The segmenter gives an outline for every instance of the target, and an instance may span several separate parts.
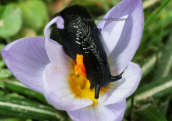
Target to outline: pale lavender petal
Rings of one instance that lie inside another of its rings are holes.
[[[70,68],[71,68],[68,63],[69,62],[71,61],[71,58],[67,56],[63,49],[62,45],[61,45],[55,41],[54,41],[50,39],[50,35],[51,29],[50,31],[50,26],[55,23],[58,25],[56,26],[60,28],[58,29],[64,28],[61,26],[64,26],[64,21],[62,17],[60,16],[56,16],[58,17],[53,18],[46,26],[44,30],[44,34],[46,39],[45,41],[45,45],[46,51],[51,62],[54,66],[55,67],[61,68],[61,70],[60,71],[64,73],[68,73],[69,69]]]
[[[46,66],[44,76],[44,95],[49,103],[58,109],[65,110],[74,110],[82,108],[92,104],[93,103],[91,99],[89,99],[77,98],[72,91],[71,89],[70,91],[69,78],[69,74],[62,73],[60,70],[53,68],[55,67],[51,64],[50,64]]]
[[[123,28],[126,22],[127,21],[123,20],[122,19],[126,18],[125,19],[129,18],[128,17],[128,15],[124,15],[126,16],[122,16],[119,18],[117,19],[121,19],[122,21],[118,21],[108,20],[112,22],[111,23],[107,25],[102,29],[101,34],[101,40],[102,42],[107,55],[108,57],[116,45],[118,41],[121,36]],[[112,19],[114,19],[113,17]]]
[[[128,24],[128,22],[124,21],[127,19],[128,21],[128,16],[131,16],[132,13],[136,7],[139,2],[141,2],[141,0],[124,0],[122,1],[106,13],[106,14],[103,18],[108,20],[104,21],[100,21],[97,27],[102,29],[101,33],[102,35],[102,43],[104,44],[105,50],[108,56],[112,51],[113,49],[116,45],[119,40],[120,37],[123,36],[122,33],[122,31],[125,31],[124,25]],[[131,22],[130,24],[132,24]],[[142,6],[141,7],[142,9]]]
[[[45,48],[45,38],[43,37],[29,37],[27,38],[23,38],[15,41],[5,46],[1,52],[4,60],[6,64],[9,69],[17,79],[29,88],[31,89],[42,93],[43,91],[43,81],[42,76],[45,66],[50,62],[47,55]]]
[[[123,6],[122,9],[119,9],[120,11],[116,13],[118,17],[119,15],[119,13],[129,13],[129,16],[125,24],[120,38],[117,44],[111,53],[112,54],[108,57],[111,70],[111,71],[114,76],[119,74],[126,68],[128,64],[132,59],[140,43],[141,37],[142,39],[142,35],[144,24],[144,18],[142,4],[142,0],[125,0],[120,3],[124,5]],[[115,36],[115,33],[114,34]]]
[[[103,105],[97,104],[83,108],[79,110],[71,111],[67,111],[68,115],[70,116],[73,121],[122,121],[126,107],[126,100],[125,100],[121,101],[121,102],[109,105]]]
[[[103,28],[107,26],[107,25],[112,23],[113,21],[109,21],[108,22],[108,18],[113,18],[115,19],[123,17],[123,16],[132,14],[133,11],[138,3],[139,2],[141,2],[141,0],[123,0],[120,2],[115,6],[108,11],[103,18],[107,19],[107,21],[100,21],[98,25],[97,26],[98,28],[105,29]],[[118,22],[116,21],[114,21],[114,22]]]
[[[134,63],[130,62],[127,68],[124,72],[122,76],[122,79],[115,82],[111,82],[108,88],[100,97],[98,101],[100,104],[105,105],[116,103],[121,101],[122,100],[123,100],[130,96],[137,88],[139,84],[141,77],[142,74],[140,66]]]
[[[61,16],[57,17],[59,18],[57,22],[57,24],[56,24],[58,29],[64,29],[64,20]]]

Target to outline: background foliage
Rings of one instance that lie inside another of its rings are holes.
[[[141,83],[135,93],[127,99],[127,107],[124,119],[124,121],[172,121],[172,73],[171,66],[172,68],[172,2],[169,0],[157,1],[159,0],[143,0],[143,4],[145,17],[145,27],[142,40],[139,48],[135,56],[132,61],[138,63],[142,68],[143,73]],[[92,14],[94,18],[101,18],[109,9],[117,4],[121,0],[50,0],[0,0],[0,51],[7,44],[19,38],[35,36],[43,36],[43,29],[45,26],[55,13],[70,5],[77,4],[85,6]],[[71,121],[70,117],[66,113],[66,112],[55,109],[47,103],[42,95],[29,89],[20,83],[11,73],[7,68],[1,56],[0,57],[0,121],[23,121],[48,120]]]

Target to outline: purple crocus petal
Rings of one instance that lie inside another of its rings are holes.
[[[30,37],[26,38],[23,38],[15,41],[5,46],[1,52],[4,60],[6,64],[9,69],[18,80],[31,89],[42,93],[43,91],[43,85],[42,76],[45,66],[50,62],[47,55],[45,48],[45,38],[43,37]]]
[[[126,22],[125,20],[121,21],[108,20],[111,21],[112,21],[112,22],[108,24],[102,29],[101,34],[101,39],[105,49],[107,56],[109,56],[112,51],[117,43],[119,39],[121,36],[122,31],[124,26]],[[123,18],[127,19],[128,17],[128,15],[126,15],[121,17],[118,19],[123,19]],[[112,19],[114,19],[113,17]]]
[[[122,31],[126,31],[126,24],[130,24],[132,27],[132,24],[135,22],[127,22],[128,21],[128,17],[129,15],[131,20],[131,18],[133,19],[132,13],[136,8],[137,4],[140,4],[138,3],[142,1],[140,0],[124,0],[122,1],[110,10],[108,12],[103,18],[108,20],[104,21],[100,21],[100,22],[97,26],[97,27],[102,29],[101,33],[102,35],[102,43],[104,44],[105,50],[108,56],[112,51],[118,42],[120,37],[124,35],[123,34]],[[141,5],[141,7],[140,10],[142,7]],[[127,18],[127,21],[126,20]]]
[[[68,73],[70,66],[71,65],[67,63],[71,61],[70,57],[67,56],[63,49],[62,45],[61,45],[58,43],[50,39],[50,31],[51,33],[50,26],[55,23],[56,23],[58,28],[60,29],[62,28],[63,30],[64,26],[64,21],[62,17],[60,16],[56,16],[58,17],[53,18],[46,26],[44,30],[45,40],[46,38],[45,43],[45,45],[46,51],[51,62],[54,66],[54,67],[61,68],[60,71],[64,73]]]
[[[121,2],[107,12],[103,18],[107,20],[105,21],[100,21],[98,25],[97,26],[98,28],[102,30],[101,33],[101,35],[102,39],[101,39],[105,49],[107,56],[109,56],[112,51],[117,43],[121,35],[124,25],[126,22],[125,20],[121,20],[123,19],[127,19],[129,14],[130,13],[124,12],[125,11],[120,9],[124,9],[126,6],[125,4],[124,6],[124,1],[123,1]],[[122,21],[118,21],[117,19],[122,19],[120,20]]]
[[[140,66],[132,62],[130,62],[127,68],[124,72],[122,76],[122,79],[118,81],[114,82],[111,82],[108,88],[100,97],[98,101],[100,104],[105,105],[116,103],[121,101],[122,100],[123,100],[130,96],[137,88],[139,84],[141,78],[142,72]]]
[[[125,105],[125,110],[124,109],[115,121],[122,121],[123,120],[126,108],[126,101],[125,99],[125,104],[124,103],[123,105]],[[118,104],[118,103],[117,102],[117,104]],[[122,106],[122,104],[121,105]]]
[[[141,37],[142,39],[142,35],[144,24],[144,17],[143,13],[142,0],[125,0],[120,3],[125,7],[121,7],[125,10],[119,10],[124,12],[122,13],[129,13],[129,16],[125,24],[120,38],[117,44],[113,50],[108,58],[109,59],[109,63],[113,76],[120,74],[127,66],[132,59],[140,43]],[[115,33],[114,34],[115,36]]]
[[[123,101],[109,105],[103,105],[97,104],[83,108],[79,110],[71,111],[67,111],[68,115],[70,116],[73,121],[122,121],[122,117],[123,118],[126,106],[126,102],[124,99]]]
[[[62,110],[74,110],[82,108],[92,104],[93,103],[91,99],[87,99],[79,98],[75,97],[74,93],[70,89],[69,80],[69,76],[71,75],[63,73],[57,69],[55,69],[53,65],[50,62],[50,64],[46,66],[44,76],[44,95],[49,103],[55,107]]]

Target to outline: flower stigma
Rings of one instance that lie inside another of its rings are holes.
[[[71,86],[69,86],[71,90],[75,96],[76,97],[81,98],[92,99],[93,103],[92,105],[94,105],[98,103],[98,100],[94,98],[95,92],[95,88],[91,89],[90,88],[91,83],[90,82],[86,77],[86,71],[83,61],[83,56],[78,54],[77,53],[76,61],[77,63],[71,65],[75,65],[76,66],[71,66],[75,68],[71,70],[71,73],[69,77],[69,85]],[[108,89],[109,85],[103,88],[101,88],[100,92],[100,96]]]

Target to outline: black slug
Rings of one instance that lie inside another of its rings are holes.
[[[83,61],[86,71],[86,78],[89,79],[90,83],[91,83],[90,88],[91,89],[95,88],[95,99],[99,99],[99,93],[100,89],[106,86],[111,82],[116,81],[122,78],[122,74],[115,76],[111,75],[109,66],[106,53],[101,42],[100,33],[101,30],[98,29],[94,21],[89,12],[85,7],[77,5],[73,5],[73,6],[67,8],[56,14],[55,15],[54,17],[60,15],[64,20],[64,29],[58,29],[54,23],[52,27],[50,38],[56,41],[63,46],[65,53],[69,56],[74,60],[76,61],[76,55],[78,54],[83,55]]]

